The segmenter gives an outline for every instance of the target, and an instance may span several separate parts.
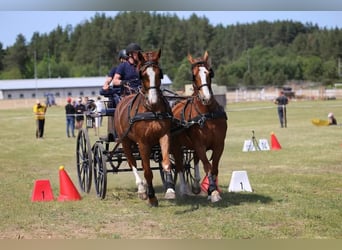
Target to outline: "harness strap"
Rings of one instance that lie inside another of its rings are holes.
[[[170,112],[148,112],[138,113],[138,109],[139,105],[136,106],[135,113],[133,117],[131,117],[130,113],[132,109],[132,107],[137,98],[139,94],[143,95],[140,92],[136,94],[130,103],[127,112],[128,110],[128,118],[130,126],[128,127],[123,135],[118,141],[121,142],[124,137],[126,137],[130,130],[134,122],[145,120],[155,120],[172,119],[173,117],[172,113]]]
[[[195,124],[197,124],[202,128],[207,120],[212,120],[216,119],[225,118],[227,121],[228,118],[226,113],[220,105],[220,110],[218,110],[214,112],[210,112],[202,114],[200,114],[193,118],[188,120],[185,119],[185,114],[184,116],[186,106],[190,103],[190,100],[189,99],[187,103],[184,107],[182,111],[182,118],[181,120],[175,119],[174,120],[175,123],[184,127],[187,128]]]
[[[170,113],[166,112],[146,112],[142,113],[136,113],[134,117],[128,120],[131,125],[135,122],[145,120],[159,120],[168,119],[172,119],[173,116]]]

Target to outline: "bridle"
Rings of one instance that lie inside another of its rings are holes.
[[[158,68],[160,72],[159,77],[160,75],[160,79],[162,79],[162,71],[158,63],[159,62],[153,61],[146,61],[141,67],[139,71],[140,80],[141,78],[142,80],[142,76],[143,72],[147,70],[147,68],[151,67]],[[159,87],[155,86],[150,86],[146,88],[144,85],[143,87],[145,91],[146,92],[150,90],[151,89],[156,89]]]
[[[207,103],[208,102],[201,97],[199,92],[202,88],[206,86],[208,87],[210,91],[210,95],[213,96],[213,93],[210,86],[211,86],[211,80],[214,76],[214,73],[211,67],[210,68],[206,61],[200,61],[193,63],[191,66],[193,82],[193,88],[198,97],[205,106]],[[195,75],[194,75],[193,71],[195,67],[202,67],[200,66],[205,67],[205,68],[209,73],[209,81],[206,83],[201,83],[201,85],[197,86],[196,81]]]

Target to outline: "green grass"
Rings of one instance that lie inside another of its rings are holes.
[[[96,197],[93,186],[90,194],[82,194],[82,200],[73,202],[30,202],[34,181],[38,179],[49,179],[56,199],[59,194],[58,166],[63,165],[77,187],[78,185],[75,162],[76,139],[67,138],[65,132],[64,107],[52,107],[47,112],[45,140],[35,140],[35,125],[31,109],[0,110],[0,120],[2,124],[0,150],[1,161],[0,182],[0,222],[1,238],[70,239],[96,238],[115,239],[209,239],[342,239],[342,215],[341,211],[342,197],[341,174],[342,126],[316,127],[311,124],[311,118],[326,118],[328,112],[335,112],[338,122],[342,122],[342,100],[337,101],[291,102],[288,107],[288,129],[280,129],[275,106],[270,102],[229,103],[227,107],[229,122],[225,151],[220,165],[219,184],[223,192],[221,202],[212,204],[204,197],[177,198],[174,202],[164,200],[159,172],[155,172],[154,179],[159,204],[159,208],[149,208],[145,202],[138,199],[132,173],[108,174],[108,186],[106,200],[100,200]],[[264,138],[270,140],[270,133],[274,132],[282,147],[280,151],[242,152],[243,142],[252,136],[253,129],[257,139]],[[231,175],[234,170],[246,170],[254,193],[229,193],[227,189]],[[90,131],[92,145],[96,139],[92,130]],[[106,133],[105,125],[102,129],[102,134]]]

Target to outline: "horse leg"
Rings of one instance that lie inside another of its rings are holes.
[[[197,152],[197,155],[202,162],[204,167],[204,170],[208,178],[209,184],[208,191],[208,199],[210,199],[212,203],[220,201],[221,199],[220,195],[217,189],[216,178],[216,177],[212,172],[212,166],[207,157],[206,154],[205,148],[201,147],[197,147],[196,154]]]
[[[177,175],[178,173],[179,179],[180,190],[179,188],[180,195],[182,197],[187,195],[191,193],[190,192],[185,180],[184,170],[183,159],[183,154],[182,149],[179,142],[175,140],[173,140],[172,143],[171,152],[174,158],[175,164],[175,175]]]
[[[138,190],[138,197],[143,200],[146,200],[147,198],[147,193],[146,186],[142,179],[140,177],[138,173],[138,171],[136,167],[134,165],[132,168],[133,173],[135,177],[136,183]]]
[[[139,151],[143,168],[144,172],[144,177],[146,181],[147,186],[147,190],[148,202],[151,207],[157,207],[158,205],[158,201],[155,195],[155,191],[153,185],[153,173],[150,167],[150,158],[151,150],[149,145],[143,145],[145,144],[139,142]]]
[[[211,174],[212,178],[211,182],[215,184],[216,188],[216,190],[213,190],[211,194],[211,201],[214,202],[221,200],[220,194],[217,187],[218,183],[218,179],[217,179],[219,171],[218,170],[219,165],[219,161],[222,155],[224,147],[224,145],[219,145],[221,146],[215,148],[217,149],[213,151],[212,160],[212,165]],[[210,178],[209,180],[209,187],[210,185]],[[208,177],[209,179],[209,176]]]
[[[201,190],[200,179],[201,181],[200,172],[199,163],[199,159],[195,153],[194,154],[194,182],[192,187],[193,193],[198,194],[199,194]]]
[[[122,142],[122,143],[125,155],[127,159],[127,161],[132,170],[133,174],[135,178],[135,182],[138,189],[138,197],[143,200],[145,200],[147,199],[147,195],[146,186],[142,179],[140,178],[136,165],[137,165],[136,162],[135,158],[132,155],[132,150],[131,150],[133,143],[129,143],[125,141]]]
[[[170,145],[169,140],[170,142],[169,136],[170,138],[169,134],[166,134],[160,138],[159,141],[161,149],[162,157],[162,165],[164,172],[165,177],[166,187],[165,199],[175,199],[175,187],[171,170],[171,164],[169,156],[170,149]]]

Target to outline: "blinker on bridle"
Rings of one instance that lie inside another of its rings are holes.
[[[144,63],[139,72],[139,76],[141,80],[142,76],[142,72],[144,72],[149,66],[150,68],[150,66],[159,68],[160,74],[159,73],[160,79],[163,79],[163,73],[161,68],[160,68],[158,63],[154,61],[148,61]],[[145,90],[147,91],[151,89],[155,89],[158,87],[154,86],[152,87],[150,87]]]
[[[192,71],[193,73],[193,69],[198,66],[204,66],[209,72],[209,77],[212,78],[214,77],[214,72],[212,68],[209,68],[208,70],[208,66],[206,62],[204,61],[200,61],[193,63],[191,66]],[[202,84],[198,87],[193,84],[195,89],[200,90],[202,87],[210,85],[208,84]],[[195,76],[196,75],[192,74],[193,79],[193,83],[195,80]]]

